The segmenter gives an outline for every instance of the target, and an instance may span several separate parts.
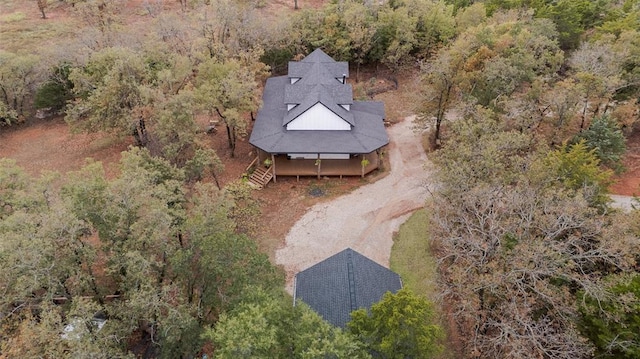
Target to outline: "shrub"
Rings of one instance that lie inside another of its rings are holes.
[[[577,143],[583,140],[588,149],[593,150],[595,155],[600,161],[604,165],[613,169],[617,172],[621,172],[623,168],[621,164],[621,159],[626,150],[625,139],[623,134],[616,121],[605,115],[595,118],[587,130],[583,131],[574,138],[573,142]]]
[[[63,64],[54,68],[52,73],[48,80],[36,91],[34,106],[39,109],[46,108],[50,108],[53,110],[58,111],[64,108],[66,104],[66,102],[72,98],[73,83],[69,80],[70,68],[70,64]]]

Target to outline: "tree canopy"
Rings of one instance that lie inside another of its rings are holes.
[[[434,312],[431,303],[415,294],[408,289],[404,288],[394,294],[387,292],[379,303],[373,304],[370,315],[366,309],[359,309],[351,313],[351,320],[348,324],[349,331],[365,343],[375,357],[386,358],[434,358],[441,352],[441,346],[440,341],[443,335],[442,329],[434,321]]]
[[[333,327],[307,306],[303,303],[296,303],[295,307],[291,307],[291,302],[280,297],[269,296],[259,292],[255,297],[242,304],[235,310],[222,316],[216,327],[209,330],[204,334],[220,349],[216,351],[216,357],[223,358],[253,358],[257,357],[284,358],[370,358],[363,345],[354,337],[338,328]]]
[[[184,190],[184,172],[163,159],[151,156],[147,150],[135,148],[123,153],[120,176],[107,181],[101,163],[90,163],[60,185],[58,176],[49,173],[34,182],[10,161],[3,160],[0,167],[3,198],[0,231],[2,235],[1,284],[6,291],[0,303],[2,310],[2,336],[9,339],[1,348],[17,355],[45,355],[64,356],[78,349],[86,356],[124,357],[130,354],[126,338],[138,337],[147,352],[162,357],[193,356],[202,346],[204,340],[200,336],[206,327],[216,322],[222,313],[233,308],[242,301],[249,286],[272,292],[282,286],[282,276],[257,249],[254,241],[236,232],[237,225],[229,210],[235,206],[233,198],[215,187],[203,184],[196,186],[197,196],[187,196]],[[96,344],[81,348],[79,342],[59,336],[68,325],[74,326],[72,333],[80,342],[91,341]],[[42,346],[26,345],[26,336],[41,332]],[[104,326],[97,330],[93,323],[98,319],[106,319]],[[88,326],[85,335],[77,321]]]
[[[416,110],[418,127],[432,131],[437,183],[427,204],[429,237],[438,260],[439,285],[446,305],[443,315],[460,343],[460,357],[540,357],[547,358],[638,357],[638,255],[640,247],[637,212],[624,213],[608,207],[608,187],[625,151],[625,136],[638,130],[640,87],[640,5],[639,1],[575,0],[392,0],[384,2],[334,1],[274,16],[265,1],[181,1],[172,13],[159,1],[146,1],[133,12],[145,21],[129,24],[131,4],[122,0],[64,0],[55,5],[40,0],[31,4],[44,18],[26,36],[20,33],[20,13],[2,15],[4,41],[0,53],[0,126],[26,122],[39,107],[63,112],[73,130],[133,136],[137,146],[123,153],[119,171],[108,178],[101,163],[89,161],[81,170],[62,175],[53,172],[30,178],[11,160],[0,158],[0,352],[10,357],[194,357],[209,348],[218,357],[401,357],[435,356],[441,335],[429,303],[407,291],[388,296],[369,312],[357,311],[347,332],[330,327],[304,305],[290,306],[282,292],[283,276],[258,249],[252,237],[259,208],[242,181],[222,185],[218,179],[223,165],[215,151],[197,137],[201,121],[223,122],[232,156],[259,106],[259,90],[270,70],[277,74],[291,61],[319,47],[339,61],[351,61],[359,82],[362,67],[395,81],[409,76],[420,79],[414,102],[401,104]],[[62,17],[50,16],[54,10],[66,11],[74,26],[59,26]],[[200,183],[208,170],[217,184]]]

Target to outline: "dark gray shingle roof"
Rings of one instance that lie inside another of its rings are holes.
[[[321,81],[327,81],[349,76],[348,62],[337,62],[320,49],[316,49],[299,62],[289,62],[288,69],[288,74],[290,77],[303,78],[306,76],[315,77]],[[329,76],[324,76],[317,78],[320,73]],[[309,73],[316,71],[318,73]],[[315,66],[320,64],[323,66]]]
[[[384,127],[384,105],[380,102],[369,102],[353,101],[351,85],[339,83],[336,79],[338,73],[348,74],[348,64],[344,62],[336,62],[323,52],[318,49],[299,62],[291,62],[289,66],[289,76],[274,77],[267,80],[263,94],[263,105],[258,114],[249,140],[251,144],[269,153],[339,153],[362,154],[377,150],[389,142],[388,136]],[[351,125],[351,130],[344,131],[287,131],[285,125],[317,103],[321,103]],[[289,77],[300,77],[303,79],[291,85]],[[294,109],[287,111],[287,104],[299,104]],[[345,110],[341,105],[351,105],[350,111]]]
[[[385,293],[389,291],[394,293],[401,289],[401,281],[399,275],[351,249],[347,249],[307,269],[296,274],[295,295],[296,300],[301,300],[307,304],[331,324],[344,328],[349,320],[351,311],[361,308],[370,309],[372,305],[380,301]]]

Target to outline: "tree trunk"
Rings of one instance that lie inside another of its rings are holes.
[[[225,124],[226,128],[227,135],[228,139],[228,145],[230,149],[233,148],[232,137],[231,127],[227,124]]]
[[[218,175],[214,172],[216,171],[212,171],[212,175],[214,179],[214,181],[219,191],[220,190],[222,189],[220,184],[219,182]]]
[[[231,150],[231,157],[234,157],[235,145],[235,130],[227,123],[226,119],[218,108],[215,108],[216,111],[225,124],[227,132],[228,141],[229,147]]]
[[[438,108],[436,116],[436,122],[435,137],[434,139],[435,143],[437,149],[440,143],[440,134],[441,124],[444,118],[452,86],[453,85],[449,84],[446,89],[439,98],[438,104]]]
[[[38,0],[37,3],[39,10],[40,10],[42,19],[46,19],[45,9],[47,6],[47,0]]]
[[[581,132],[584,128],[584,126],[586,119],[586,115],[588,107],[588,95],[585,99],[583,107],[581,122],[580,126],[580,130]]]
[[[235,127],[232,127],[231,130],[231,139],[230,146],[231,152],[230,154],[233,159],[235,157],[236,139],[236,134]]]
[[[294,0],[294,10],[295,10],[299,9],[298,4],[298,0]]]
[[[146,127],[144,119],[140,118],[137,124],[134,132],[134,136],[136,141],[136,145],[141,147],[145,147],[147,143],[147,136]]]

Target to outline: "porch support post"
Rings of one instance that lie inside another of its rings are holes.
[[[366,159],[366,154],[364,154],[362,155],[361,166],[361,178],[364,178],[365,170],[365,166],[363,164]]]
[[[275,184],[277,182],[276,173],[276,166],[275,155],[273,154],[271,154],[272,167],[273,175],[273,180]]]
[[[318,153],[316,162],[317,164],[317,178],[320,179],[321,165],[320,154]]]

